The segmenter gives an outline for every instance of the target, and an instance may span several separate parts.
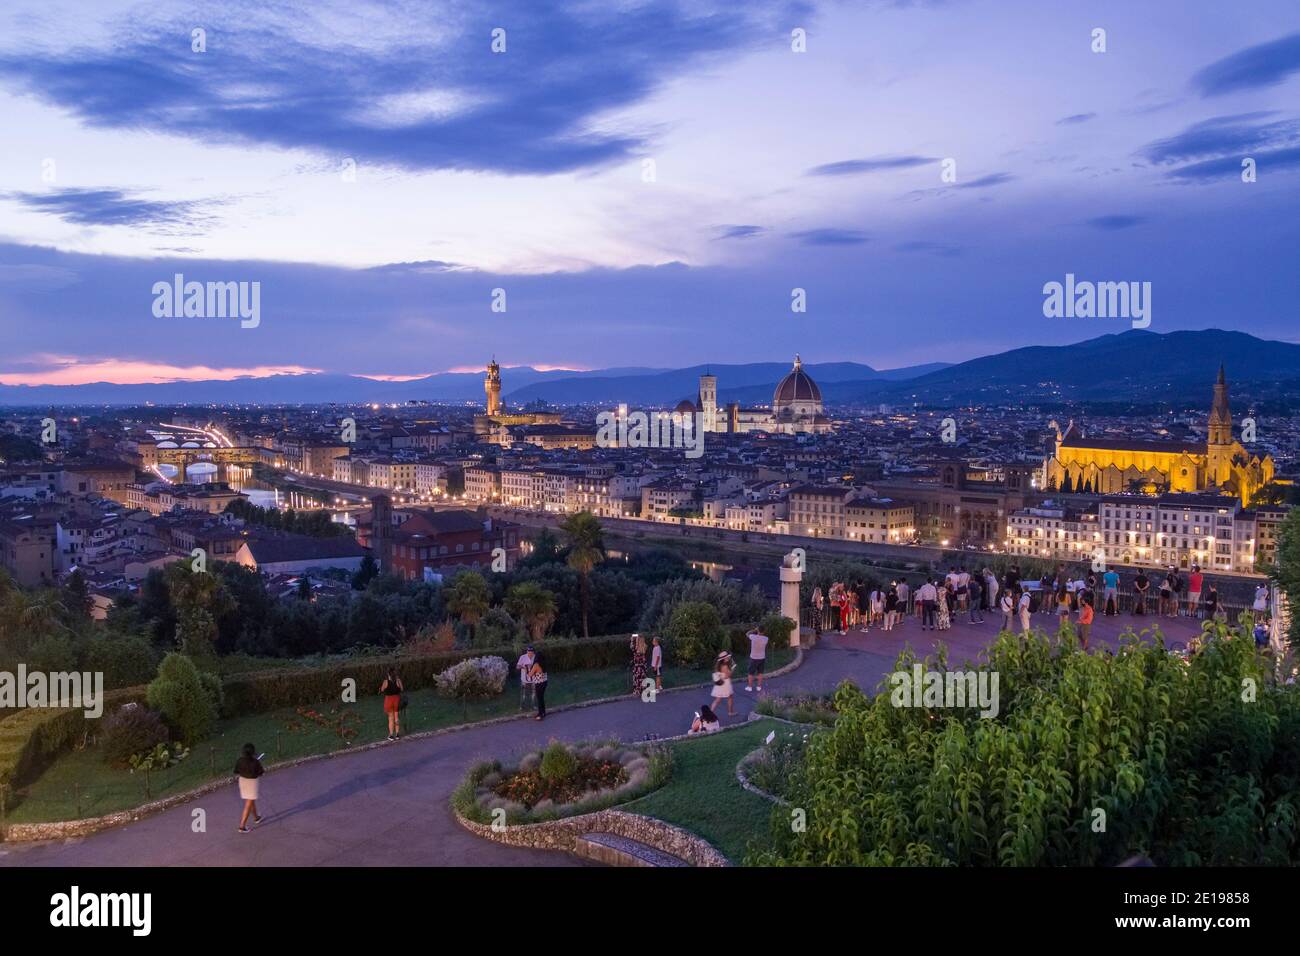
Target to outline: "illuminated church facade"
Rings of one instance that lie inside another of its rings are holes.
[[[1233,437],[1233,425],[1224,370],[1221,366],[1214,391],[1205,443],[1101,439],[1087,438],[1072,421],[1063,432],[1057,428],[1053,455],[1043,463],[1042,484],[1046,489],[1078,491],[1086,487],[1093,492],[1107,494],[1134,492],[1153,494],[1168,492],[1214,492],[1236,496],[1246,505],[1258,490],[1274,480],[1274,463],[1270,455],[1254,455]]]

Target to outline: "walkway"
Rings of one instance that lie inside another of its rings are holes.
[[[696,706],[707,699],[707,688],[696,692],[667,693],[651,704],[635,698],[556,713],[543,722],[528,720],[479,727],[313,762],[267,775],[262,783],[264,824],[248,835],[235,832],[241,805],[233,786],[127,825],[81,838],[35,844],[0,844],[0,865],[103,866],[143,865],[280,866],[570,866],[584,863],[566,853],[508,848],[472,836],[455,822],[448,805],[450,794],[473,762],[535,749],[553,738],[573,741],[600,735],[638,741],[650,732],[666,738],[684,732]],[[871,690],[889,670],[905,642],[928,649],[936,635],[950,646],[950,662],[958,665],[997,634],[992,618],[984,626],[960,624],[941,634],[922,633],[915,620],[894,631],[827,635],[799,669],[770,683],[781,693],[830,690],[846,677]],[[1093,644],[1111,644],[1130,619],[1097,619]],[[1163,621],[1169,643],[1182,644],[1199,629],[1194,621]],[[756,699],[737,681],[735,720],[743,720]],[[192,812],[199,807],[207,812],[207,833],[191,831]],[[1038,614],[1037,626],[1047,626],[1049,618]]]

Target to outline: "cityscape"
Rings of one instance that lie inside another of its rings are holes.
[[[176,894],[218,892],[204,874],[236,867],[262,895],[288,867],[314,897],[341,871],[459,867],[516,879],[544,866],[577,882],[608,868],[746,869],[775,897],[790,892],[785,867],[854,872],[854,890],[901,903],[917,888],[881,882],[892,868],[956,868],[976,903],[1088,893],[1079,931],[1287,927],[1276,876],[1300,863],[1300,376],[1296,330],[1300,19],[1282,2],[1236,13],[1206,0],[1187,23],[1172,5],[1049,13],[1027,2],[727,5],[646,0],[606,10],[580,4],[332,5],[291,13],[230,2],[205,10],[61,2],[4,13],[0,95],[18,130],[0,179],[0,873],[33,897],[40,924],[172,935]],[[723,871],[710,892],[750,892]],[[59,17],[86,25],[84,40],[67,41]]]

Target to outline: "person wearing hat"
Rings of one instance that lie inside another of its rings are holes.
[[[715,713],[718,709],[718,703],[725,698],[729,717],[734,715],[734,702],[731,677],[733,668],[733,662],[729,651],[723,651],[718,656],[715,662],[715,669],[712,675],[713,683],[712,696]]]

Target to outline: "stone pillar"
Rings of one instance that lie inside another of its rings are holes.
[[[779,570],[781,586],[781,614],[796,623],[790,638],[790,647],[800,647],[800,586],[803,575],[802,564],[792,553],[785,556]]]

